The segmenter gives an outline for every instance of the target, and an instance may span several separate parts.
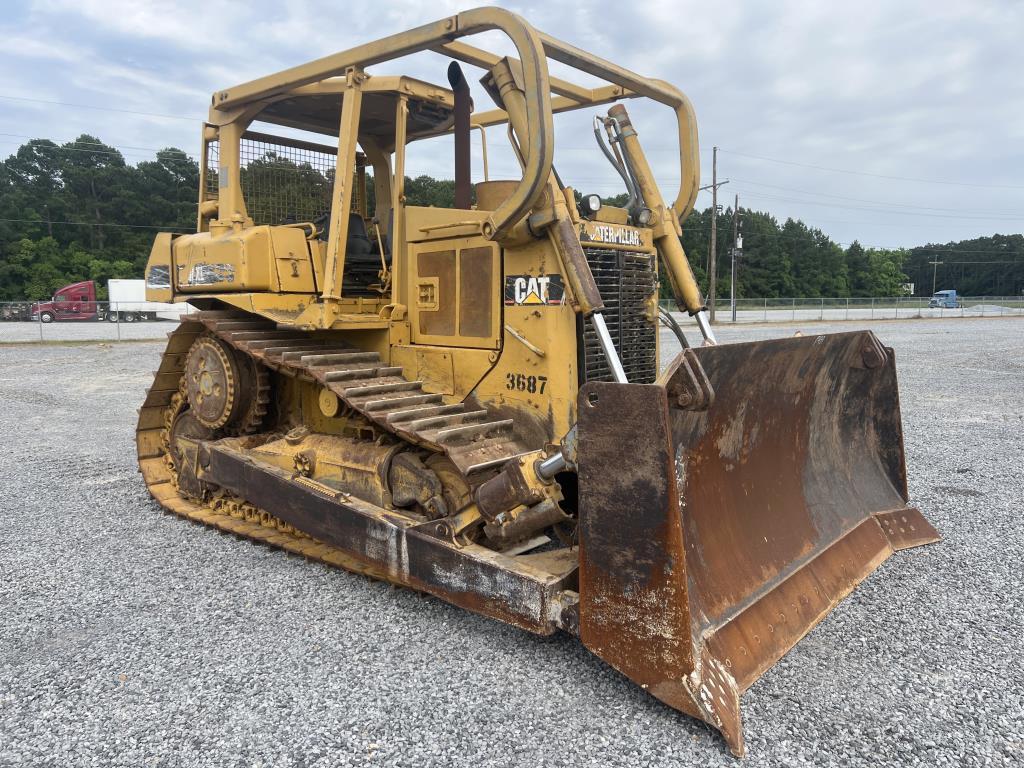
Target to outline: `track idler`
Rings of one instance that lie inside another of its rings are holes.
[[[739,696],[861,581],[896,550],[937,541],[938,535],[917,509],[909,508],[894,357],[869,331],[707,347],[686,351],[654,385],[590,383],[580,392],[578,425],[580,638],[588,648],[664,702],[718,728],[735,755],[744,752]]]

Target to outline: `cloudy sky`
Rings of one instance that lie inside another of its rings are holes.
[[[1024,2],[873,0],[846,3],[797,1],[710,3],[664,0],[629,3],[554,3],[506,3],[545,31],[644,74],[671,81],[688,93],[696,108],[701,134],[702,184],[711,181],[711,145],[719,145],[719,177],[731,180],[721,191],[727,205],[738,192],[741,205],[803,219],[845,244],[855,239],[869,245],[902,246],[1024,231]],[[7,0],[0,28],[0,152],[6,155],[29,137],[66,141],[87,132],[121,149],[129,163],[149,158],[158,147],[177,146],[194,154],[211,92],[473,6],[464,2],[261,0]],[[585,191],[614,194],[620,191],[588,132],[592,113],[556,120],[556,162],[564,180]],[[675,190],[672,125],[665,111],[631,102],[628,106],[666,190]],[[414,153],[409,171],[444,175],[449,149],[424,145]],[[423,53],[411,60],[406,72],[445,84],[445,59]],[[492,178],[511,168],[511,156],[492,150]],[[473,94],[479,109],[490,108],[487,98],[478,87]],[[702,192],[698,207],[710,205],[710,195]],[[394,65],[371,72],[399,72]]]

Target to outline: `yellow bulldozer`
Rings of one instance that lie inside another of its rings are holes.
[[[700,186],[697,135],[692,105],[680,91],[541,33],[513,12],[481,7],[215,93],[203,129],[196,233],[157,235],[146,269],[147,299],[196,306],[172,334],[138,417],[138,462],[150,492],[165,509],[192,520],[431,595],[538,634],[565,631],[661,701],[718,729],[735,755],[744,753],[739,696],[893,551],[934,541],[938,534],[908,501],[894,355],[867,331],[718,346],[679,237]],[[629,201],[620,208],[574,192],[555,170],[553,115],[593,109],[596,163],[611,162]],[[675,118],[680,187],[670,203],[659,189],[624,102],[635,98],[664,105]],[[454,207],[411,206],[406,197],[406,150],[435,141],[454,171]],[[659,273],[703,340],[662,367],[659,360]],[[498,127],[519,170],[512,179],[471,181],[471,131]],[[427,50],[447,69],[446,86],[406,76],[369,74],[367,68]],[[478,68],[493,108],[476,110],[462,66]],[[504,34],[507,56],[462,41],[483,32]],[[549,74],[549,60],[589,76],[590,88]]]

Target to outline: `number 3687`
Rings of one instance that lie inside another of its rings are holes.
[[[548,377],[542,376],[529,375],[521,373],[508,373],[506,376],[506,386],[507,390],[524,391],[532,394],[535,393],[544,394]]]

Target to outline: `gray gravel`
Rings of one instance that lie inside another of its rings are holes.
[[[566,637],[543,640],[430,599],[225,536],[161,513],[147,495],[133,462],[133,418],[160,352],[159,343],[0,348],[0,765],[265,765],[269,766],[426,765],[737,765],[710,729],[663,706]],[[898,351],[912,497],[944,536],[943,543],[902,553],[891,559],[742,698],[750,765],[1020,765],[1024,758],[1022,591],[1024,456],[1024,320],[1008,319],[875,323],[876,334]],[[722,329],[724,341],[792,335],[796,325]],[[815,324],[804,333],[849,329]]]
[[[44,341],[48,343],[70,341],[78,342],[85,341],[112,342],[122,340],[145,340],[162,339],[178,325],[176,321],[159,320],[153,321],[126,323],[116,323],[93,321],[67,321],[45,324],[37,322],[17,321],[0,322],[0,343],[24,343]]]

